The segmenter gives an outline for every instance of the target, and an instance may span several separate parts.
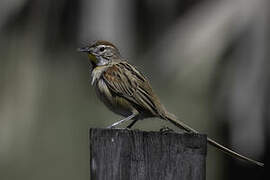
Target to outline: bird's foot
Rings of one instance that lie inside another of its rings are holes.
[[[174,132],[174,130],[166,126],[162,127],[159,131],[163,134],[170,133]]]
[[[111,125],[106,127],[106,128],[111,129],[115,129],[117,127],[113,125],[113,124]]]
[[[117,125],[112,124],[112,125],[105,127],[108,129],[120,129],[125,130],[123,129],[130,130],[132,129],[128,127],[121,128],[117,127]]]

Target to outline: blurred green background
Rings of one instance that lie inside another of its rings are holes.
[[[269,127],[270,89],[269,56],[270,45],[269,36],[270,2],[266,0],[173,0],[169,1],[159,0],[79,0],[75,1],[69,0],[0,0],[0,176],[1,180],[89,179],[88,128],[93,127],[103,128],[122,118],[112,113],[98,100],[90,83],[90,72],[87,57],[76,52],[76,48],[85,45],[85,43],[100,39],[110,41],[117,45],[124,56],[150,79],[152,86],[168,110],[199,131],[208,135],[222,144],[253,158],[267,163],[269,159]],[[207,160],[207,180],[267,178],[263,170],[232,159],[209,146]],[[157,131],[162,127],[171,125],[159,119],[147,119],[136,124],[135,128]]]

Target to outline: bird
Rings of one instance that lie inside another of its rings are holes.
[[[109,110],[124,117],[125,118],[112,124],[107,128],[113,128],[124,122],[131,121],[127,127],[129,130],[139,120],[156,117],[168,121],[177,127],[189,133],[199,133],[198,131],[185,124],[184,122],[177,119],[175,115],[169,113],[161,102],[159,98],[154,92],[147,78],[124,58],[122,57],[118,48],[113,43],[103,40],[99,40],[88,44],[87,45],[77,49],[77,51],[86,53],[92,66],[91,75],[92,79],[91,83],[93,86],[99,99],[106,105]],[[238,153],[218,143],[214,140],[208,137],[206,142],[234,158],[248,162],[261,167],[264,167],[264,163],[252,159]]]

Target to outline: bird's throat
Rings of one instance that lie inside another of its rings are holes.
[[[89,53],[88,56],[89,60],[93,63],[91,64],[97,64],[98,61],[95,55]]]

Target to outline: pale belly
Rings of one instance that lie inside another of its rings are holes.
[[[117,114],[127,117],[134,113],[137,113],[137,110],[133,107],[131,103],[125,99],[121,97],[113,95],[103,80],[98,80],[100,81],[96,82],[94,86],[95,86],[96,93],[100,100],[112,111]]]

